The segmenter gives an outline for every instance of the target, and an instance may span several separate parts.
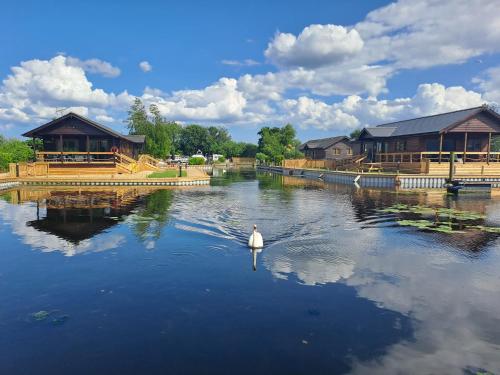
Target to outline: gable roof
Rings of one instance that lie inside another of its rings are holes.
[[[299,150],[303,150],[307,147],[309,149],[326,149],[340,142],[345,140],[349,140],[349,138],[345,136],[339,136],[335,137],[332,137],[320,139],[310,140],[304,143],[299,146]]]
[[[364,128],[370,137],[389,137],[440,132],[446,131],[449,128],[470,118],[482,112],[486,112],[500,120],[500,115],[485,106],[481,106],[472,108],[423,117],[383,124],[373,127]]]
[[[69,112],[69,113],[40,126],[25,133],[21,136],[27,137],[31,137],[35,136],[42,130],[46,128],[56,124],[64,120],[72,117],[77,119],[106,133],[114,137],[124,139],[131,142],[136,143],[144,143],[145,137],[144,135],[124,135],[104,125],[100,124],[96,122],[73,112]]]

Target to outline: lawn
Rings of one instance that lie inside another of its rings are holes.
[[[147,178],[171,178],[178,177],[179,172],[178,169],[170,169],[165,171],[159,172],[155,172],[147,176]],[[187,176],[187,172],[183,168],[182,173],[182,177],[186,177]]]

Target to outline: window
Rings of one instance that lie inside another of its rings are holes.
[[[79,140],[77,139],[63,139],[63,151],[68,152],[75,152],[79,151]]]
[[[467,143],[467,151],[481,151],[481,143],[482,143],[480,138],[468,138]]]
[[[336,155],[340,155],[340,149],[336,148],[333,149],[333,154]]]
[[[397,141],[396,142],[396,151],[406,151],[407,149],[407,141],[405,140],[399,140]]]
[[[352,155],[353,153],[353,151],[350,147],[349,149],[348,147],[347,152],[348,155]]]
[[[426,151],[439,151],[439,140],[437,139],[427,139],[426,142]]]

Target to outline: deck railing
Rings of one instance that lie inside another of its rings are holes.
[[[101,164],[114,164],[116,160],[116,154],[112,152],[47,152],[37,152],[37,161],[41,162],[45,162],[51,164],[57,163],[58,164],[62,163],[67,164],[80,164],[84,163]]]
[[[423,161],[428,162],[446,163],[450,161],[451,152],[428,152],[408,152],[386,153],[382,153],[376,154],[376,161],[380,163],[415,163]],[[500,152],[455,152],[455,161],[465,163],[473,162],[492,163],[500,163]]]

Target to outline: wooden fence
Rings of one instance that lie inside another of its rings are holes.
[[[282,161],[282,166],[286,168],[290,168],[319,169],[336,169],[336,160],[321,160],[299,159],[286,159]]]
[[[35,162],[37,163],[9,163],[9,175],[12,177],[18,177],[39,176],[47,176],[49,171],[49,163]]]

